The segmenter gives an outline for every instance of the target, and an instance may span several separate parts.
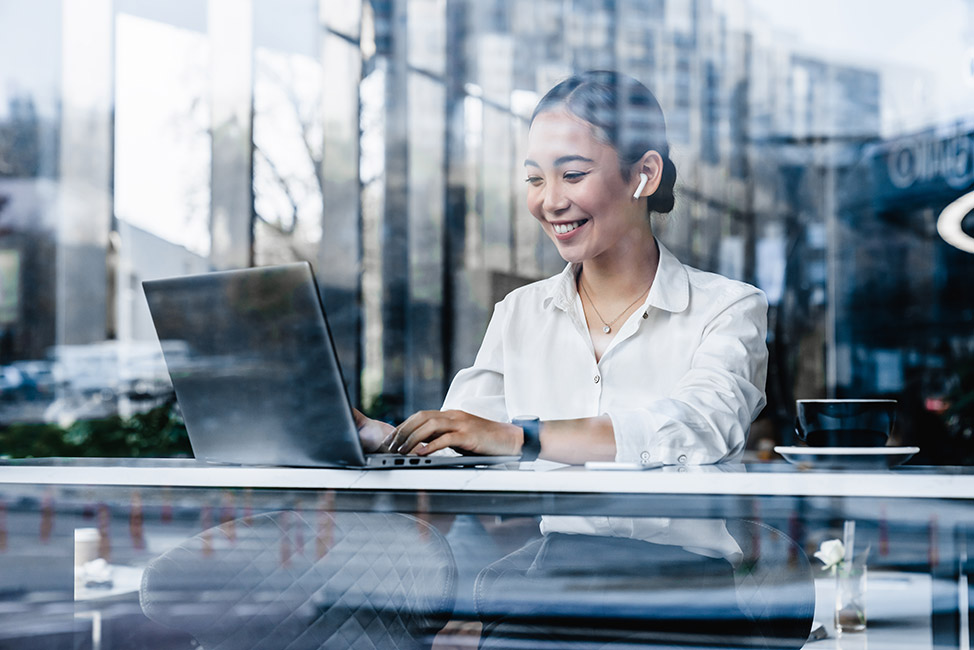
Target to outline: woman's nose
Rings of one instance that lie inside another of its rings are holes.
[[[542,207],[545,212],[556,213],[564,210],[569,204],[567,197],[558,184],[549,184],[545,186]]]

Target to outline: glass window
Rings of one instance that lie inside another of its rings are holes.
[[[140,283],[146,279],[303,260],[313,264],[352,402],[390,422],[439,405],[453,375],[474,359],[494,302],[512,287],[559,272],[564,263],[527,214],[520,165],[532,107],[549,87],[575,70],[615,67],[645,82],[661,99],[679,173],[676,210],[653,224],[657,235],[684,263],[756,284],[768,294],[770,309],[768,407],[751,429],[751,453],[793,440],[794,399],[823,396],[898,398],[897,443],[923,441],[917,463],[974,462],[971,401],[974,360],[974,253],[974,5],[960,0],[925,5],[921,18],[906,1],[879,6],[866,0],[780,3],[769,0],[538,0],[398,0],[394,2],[99,0],[79,6],[44,0],[30,3],[0,2],[0,367],[0,436],[44,428],[60,436],[48,453],[81,454],[78,422],[107,422],[117,429],[160,408],[167,426],[181,423]],[[163,453],[149,446],[124,443],[117,455]],[[12,444],[3,453],[40,453]]]

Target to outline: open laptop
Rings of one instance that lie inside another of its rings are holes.
[[[196,459],[217,463],[272,466],[394,468],[496,464],[516,461],[518,457],[375,454],[363,454],[338,360],[311,265],[302,263],[219,272],[142,282],[144,290]]]

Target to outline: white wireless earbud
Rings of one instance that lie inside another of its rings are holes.
[[[640,173],[640,182],[636,190],[633,195],[633,198],[636,199],[640,198],[640,195],[643,190],[648,182],[649,178],[645,173]]]

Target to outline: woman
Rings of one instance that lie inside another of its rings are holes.
[[[528,208],[568,264],[560,275],[515,290],[496,306],[475,363],[455,376],[441,411],[421,411],[394,428],[357,415],[365,447],[425,455],[449,448],[461,453],[511,455],[577,464],[595,460],[674,464],[707,464],[741,459],[750,423],[765,404],[767,301],[757,288],[684,266],[654,238],[650,215],[673,209],[676,169],[670,158],[662,111],[654,95],[635,79],[611,72],[591,72],[572,77],[547,92],[532,116],[524,165]],[[754,636],[747,616],[736,608],[733,567],[741,560],[741,549],[722,520],[555,516],[542,517],[542,537],[481,570],[473,590],[483,626],[481,648],[528,647],[539,642],[589,648],[683,638],[704,642],[734,638],[746,645]],[[722,621],[717,631],[707,618],[717,611]],[[720,593],[731,599],[718,606]]]
[[[441,411],[420,411],[395,428],[356,414],[365,447],[426,455],[449,447],[461,453],[534,456],[571,465],[596,460],[674,464],[704,464],[741,458],[749,426],[765,404],[767,301],[755,287],[684,266],[654,238],[650,215],[673,210],[676,169],[669,156],[663,113],[653,93],[633,78],[611,72],[589,72],[566,79],[544,95],[531,118],[525,167],[528,208],[569,265],[559,275],[515,290],[496,306],[475,364],[455,376]],[[540,418],[540,426],[521,427],[510,421],[526,413]]]

